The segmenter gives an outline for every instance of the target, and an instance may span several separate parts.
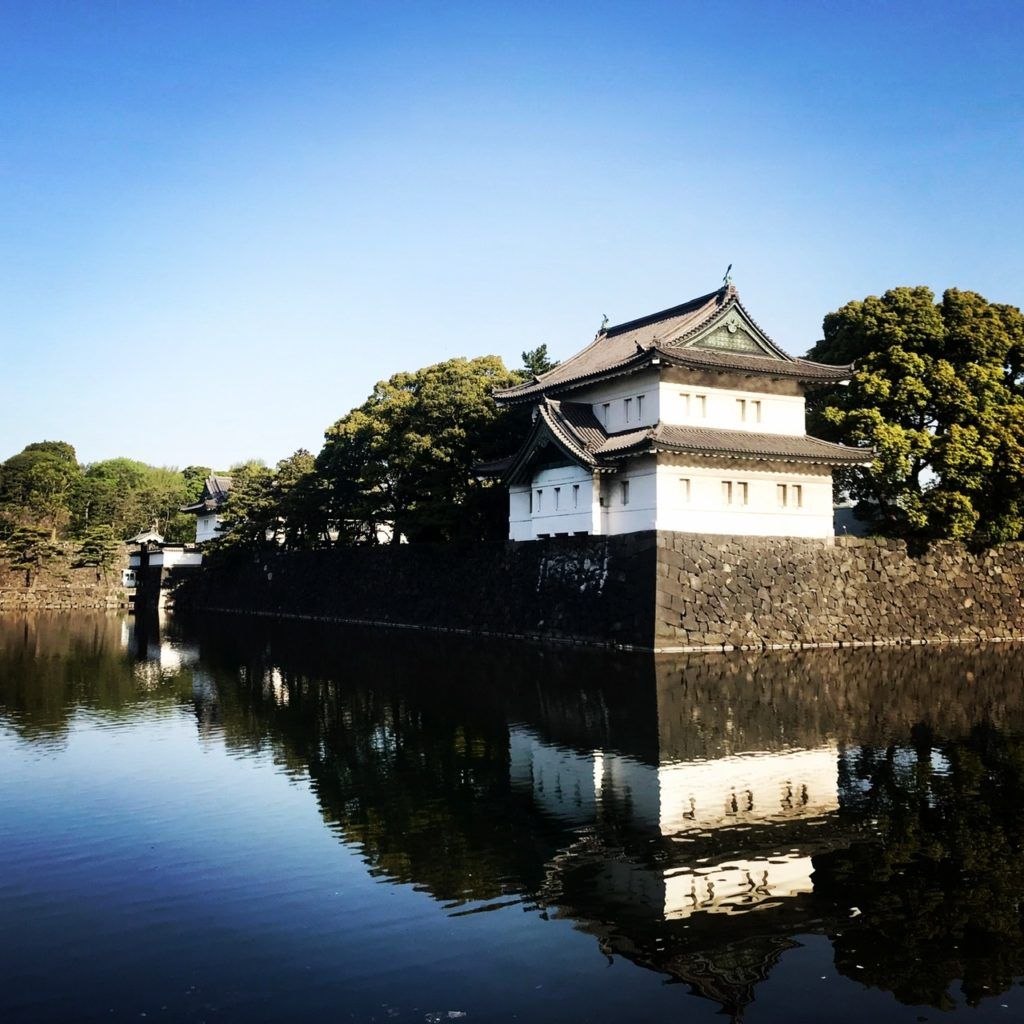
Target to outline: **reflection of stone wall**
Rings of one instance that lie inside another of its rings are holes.
[[[828,743],[881,745],[910,742],[914,731],[924,728],[947,741],[964,737],[981,721],[1011,733],[1024,733],[1024,644],[981,644],[950,647],[916,646],[667,655],[653,659],[657,678],[659,756],[662,761],[714,759],[745,752],[817,747]]]
[[[968,640],[1024,636],[1024,614],[1021,599],[1024,582],[1024,544],[1010,544],[974,555],[956,543],[937,544],[921,555],[911,557],[902,542],[848,537],[827,541],[786,538],[707,537],[662,532],[658,534],[658,569],[655,634],[658,649],[732,645],[747,646],[892,642],[903,640]]]

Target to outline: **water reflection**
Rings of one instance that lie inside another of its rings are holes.
[[[949,1009],[1006,993],[1024,970],[1024,820],[1024,703],[1020,683],[1024,651],[1012,645],[975,649],[893,649],[645,658],[394,633],[383,634],[220,618],[194,624],[81,618],[0,621],[0,722],[29,742],[65,734],[80,709],[120,717],[141,703],[192,708],[201,738],[244,756],[269,751],[282,771],[309,780],[326,825],[361,854],[371,874],[425,891],[457,917],[519,904],[545,918],[567,919],[593,938],[593,956],[626,959],[678,981],[738,1019],[785,953],[811,934],[828,938],[840,974],[891,993],[904,1004]]]

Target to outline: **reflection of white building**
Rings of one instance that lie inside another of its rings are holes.
[[[780,830],[756,827],[811,822],[838,811],[838,748],[830,743],[814,749],[751,753],[712,760],[650,765],[607,751],[578,752],[546,743],[531,731],[520,726],[510,731],[512,785],[530,793],[547,813],[583,826],[611,817],[640,830],[649,830],[672,841],[679,853],[658,869],[616,858],[609,859],[602,873],[604,898],[612,902],[643,902],[665,919],[685,917],[697,912],[734,913],[813,890],[810,850],[783,843],[775,849]]]
[[[121,645],[123,649],[133,652],[138,660],[135,669],[136,677],[144,681],[157,681],[163,677],[177,674],[184,669],[197,665],[200,657],[198,643],[168,638],[163,632],[164,614],[149,624],[154,627],[151,632],[142,626],[138,619],[123,619],[121,626]]]

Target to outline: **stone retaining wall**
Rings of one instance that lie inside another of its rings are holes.
[[[25,572],[0,564],[0,612],[87,610],[106,610],[122,608],[127,605],[127,595],[121,584],[122,570],[128,565],[127,547],[121,547],[116,562],[104,573],[92,567],[72,568],[75,545],[71,542],[61,542],[62,556],[34,573],[27,587]]]
[[[620,536],[574,538],[519,544],[433,545],[394,545],[305,552],[267,552],[221,564],[206,564],[201,571],[181,582],[172,595],[176,606],[239,611],[285,617],[406,626],[504,636],[556,639],[629,647],[651,648],[655,569],[655,534],[645,533]]]
[[[556,639],[660,651],[933,642],[1024,638],[1024,545],[1014,544],[975,554],[954,543],[938,544],[922,555],[911,555],[901,542],[845,537],[830,541],[778,538],[710,537],[649,531],[617,537],[590,537],[501,545],[408,545],[315,552],[273,552],[203,569],[177,589],[177,602],[196,608],[242,611],[274,616],[406,626],[506,636]]]
[[[902,542],[870,538],[844,537],[829,541],[782,538],[703,537],[681,534],[657,533],[658,553],[655,644],[661,650],[732,646],[746,647],[959,641],[1024,638],[1024,545],[1015,543],[975,554],[951,542],[937,544],[921,555],[910,555]]]
[[[104,582],[88,583],[73,581],[66,583],[44,583],[26,588],[0,584],[0,613],[7,612],[84,610],[114,610],[127,606],[126,592],[119,586]]]

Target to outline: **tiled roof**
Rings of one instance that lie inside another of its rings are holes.
[[[848,379],[852,368],[828,366],[789,356],[765,335],[742,306],[735,288],[730,286],[666,310],[602,330],[591,344],[550,371],[523,384],[497,392],[495,397],[501,402],[514,403],[536,399],[539,395],[559,393],[603,377],[631,371],[660,357],[675,365],[742,371],[809,381],[834,381]],[[764,355],[690,346],[694,337],[733,310],[737,308],[755,329],[766,349]]]
[[[215,510],[224,504],[232,487],[232,477],[224,475],[211,475],[206,479],[202,496],[198,502],[180,509],[181,512],[199,514]]]
[[[660,424],[653,428],[608,436],[607,442],[595,451],[599,458],[638,454],[643,451],[665,450],[719,457],[739,457],[806,462],[830,465],[859,465],[871,460],[873,452],[832,443],[806,435],[797,436]]]
[[[576,444],[587,452],[592,454],[606,441],[607,435],[589,404],[565,402],[549,399],[542,406],[547,409],[552,420],[559,429],[571,435]]]
[[[515,456],[474,467],[480,475],[515,477],[529,464],[538,448],[552,438],[568,454],[581,464],[597,471],[613,469],[615,460],[657,451],[668,451],[712,457],[798,462],[823,465],[863,465],[873,458],[873,451],[835,444],[806,435],[787,435],[664,424],[608,435],[588,405],[545,399],[538,404],[538,414],[531,432]]]

